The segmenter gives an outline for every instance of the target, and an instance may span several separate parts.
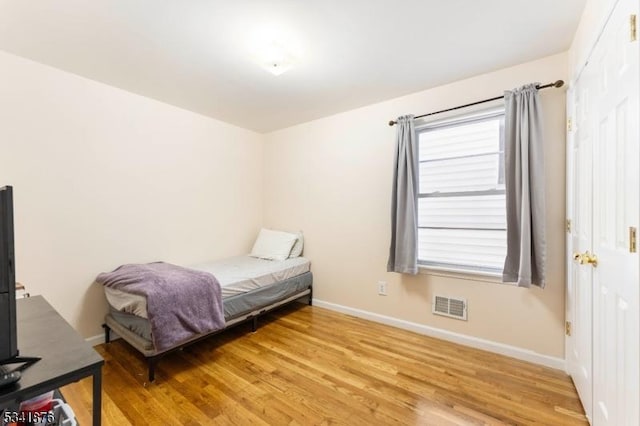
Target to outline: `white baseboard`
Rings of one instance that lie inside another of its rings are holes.
[[[479,338],[449,331],[437,328],[366,311],[332,303],[316,299],[313,299],[313,305],[376,322],[392,326],[436,338],[479,349],[503,355],[560,370],[565,371],[565,360],[560,358],[540,354],[534,351]]]
[[[313,305],[372,321],[411,331],[417,333],[471,347],[507,356],[564,371],[566,370],[564,359],[541,354],[530,350],[445,330],[383,315],[320,300],[314,298]],[[93,346],[104,343],[104,333],[84,339]],[[111,341],[120,338],[112,329],[111,334]]]
[[[105,343],[104,337],[105,337],[104,333],[87,338],[84,340],[92,346],[96,346]],[[110,332],[110,340],[112,341],[120,338],[112,329]]]

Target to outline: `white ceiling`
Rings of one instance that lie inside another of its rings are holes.
[[[0,49],[133,92],[260,132],[266,132],[560,52],[568,49],[586,0],[180,0],[0,0]],[[274,76],[255,64],[252,54],[256,40],[264,41],[274,32],[301,52],[299,62],[284,75]]]

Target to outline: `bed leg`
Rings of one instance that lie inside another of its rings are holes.
[[[252,332],[256,332],[258,327],[258,317],[257,315],[253,317],[252,322]]]
[[[314,288],[310,287],[310,292],[308,296],[308,305],[311,306],[313,305],[313,289]]]
[[[148,374],[149,382],[153,382],[155,379],[155,368],[157,363],[157,359],[154,355],[154,357],[149,357],[148,360]]]
[[[102,324],[102,326],[105,332],[105,338],[104,340],[106,344],[110,343],[110,327],[106,324]]]

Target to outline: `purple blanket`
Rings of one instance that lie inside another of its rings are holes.
[[[208,273],[194,270],[162,262],[146,264],[129,264],[121,266],[112,272],[98,274],[96,281],[105,286],[146,297],[148,316],[151,326],[154,347],[159,351],[170,348],[198,334],[211,332],[224,328],[225,324],[220,285],[215,277]]]

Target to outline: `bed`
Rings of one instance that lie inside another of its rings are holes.
[[[215,334],[240,323],[251,321],[253,330],[256,331],[258,317],[271,310],[286,304],[304,299],[311,305],[312,301],[312,274],[310,270],[310,261],[303,257],[295,257],[282,260],[270,260],[248,256],[240,256],[191,266],[191,269],[210,273],[214,275],[220,284],[224,314],[224,328],[211,332],[193,335],[187,340],[168,348],[159,350],[154,346],[151,330],[151,325],[146,313],[146,298],[140,296],[105,287],[105,293],[110,308],[105,317],[105,343],[110,343],[110,331],[112,330],[147,358],[149,381],[154,381],[156,365],[160,357],[170,352]]]

